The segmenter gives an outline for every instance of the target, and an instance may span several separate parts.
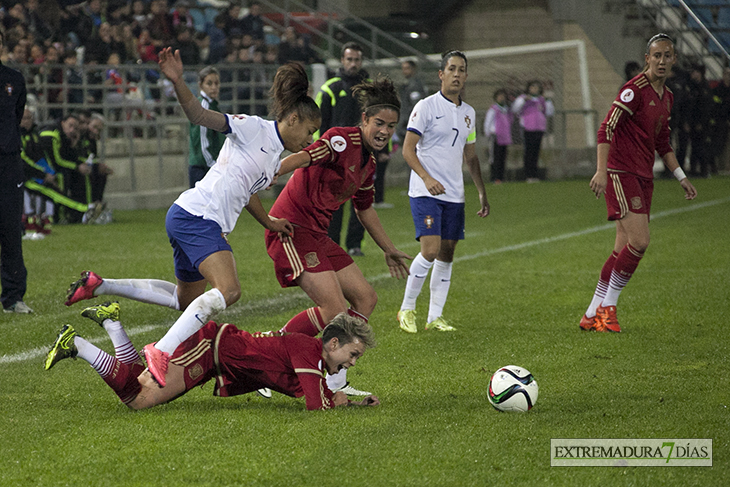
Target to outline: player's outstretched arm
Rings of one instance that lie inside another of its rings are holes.
[[[295,169],[309,166],[311,162],[311,157],[309,153],[305,151],[301,151],[287,157],[281,161],[280,169],[277,173],[277,177],[279,177],[290,172],[294,171]]]
[[[224,114],[203,108],[200,103],[190,90],[184,80],[183,75],[184,70],[180,55],[179,50],[172,51],[172,47],[168,47],[159,52],[159,65],[162,72],[173,84],[179,103],[190,122],[196,125],[201,125],[216,131],[223,132],[228,129],[228,124],[226,116]]]
[[[286,219],[276,219],[269,217],[260,200],[257,194],[253,194],[250,198],[248,204],[245,208],[264,228],[282,234],[282,238],[284,235],[293,236],[294,226]]]

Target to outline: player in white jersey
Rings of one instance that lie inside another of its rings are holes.
[[[441,83],[440,91],[418,102],[411,113],[403,148],[403,156],[411,170],[409,192],[412,214],[416,231],[416,239],[420,241],[420,251],[411,264],[404,297],[398,316],[399,325],[405,332],[416,333],[416,302],[429,271],[433,267],[430,283],[431,294],[426,330],[454,331],[442,316],[450,285],[454,253],[457,242],[464,238],[464,209],[465,201],[462,165],[465,160],[479,195],[480,207],[477,213],[480,217],[488,216],[490,209],[475,148],[476,134],[476,119],[474,109],[463,101],[460,96],[467,78],[467,58],[461,51],[448,51],[443,55],[439,72]]]
[[[82,278],[74,283],[69,291],[67,305],[103,294],[110,294],[178,309],[184,312],[161,340],[144,348],[149,370],[160,385],[164,386],[169,357],[178,345],[198,331],[213,315],[238,301],[241,293],[234,257],[226,235],[232,231],[243,207],[266,229],[291,236],[294,228],[286,219],[270,219],[256,193],[272,184],[280,166],[280,155],[285,149],[296,153],[311,143],[313,133],[319,129],[321,118],[319,107],[307,94],[308,82],[306,73],[300,65],[293,63],[281,66],[277,71],[270,93],[273,102],[272,113],[276,121],[269,121],[253,116],[224,114],[203,108],[183,81],[183,65],[178,51],[167,48],[160,51],[160,69],[173,84],[181,107],[191,122],[227,134],[216,163],[196,186],[182,193],[167,213],[166,228],[174,253],[176,284],[164,281],[144,279],[103,279],[91,271],[82,272]],[[204,291],[209,283],[213,289]]]

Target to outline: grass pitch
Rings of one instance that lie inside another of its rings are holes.
[[[379,344],[359,361],[348,377],[355,387],[375,392],[382,406],[307,413],[303,402],[276,394],[269,401],[254,394],[232,398],[213,398],[211,383],[169,404],[138,413],[126,409],[86,362],[66,360],[45,373],[41,363],[60,326],[67,322],[106,351],[113,351],[104,331],[78,315],[84,304],[64,307],[64,291],[83,269],[93,269],[102,276],[174,279],[171,254],[164,228],[164,211],[116,212],[112,226],[58,226],[47,240],[23,244],[29,275],[26,300],[37,312],[30,316],[0,315],[0,427],[0,486],[116,485],[480,485],[723,485],[729,474],[730,405],[727,320],[730,309],[730,211],[729,178],[694,181],[700,196],[693,202],[685,201],[677,181],[656,181],[651,226],[652,244],[619,301],[620,335],[579,332],[578,322],[589,302],[601,267],[612,248],[614,229],[605,220],[605,203],[594,199],[585,180],[527,185],[519,183],[487,187],[493,215],[484,220],[477,219],[474,188],[467,193],[467,239],[459,244],[446,314],[459,331],[449,334],[422,331],[428,308],[428,285],[418,301],[419,333],[413,336],[400,331],[395,320],[405,283],[389,278],[381,253],[369,239],[357,263],[378,292],[379,302],[371,319]],[[550,438],[713,438],[713,467],[655,468],[550,467]],[[250,331],[276,329],[311,303],[299,290],[279,288],[263,244],[263,231],[245,212],[230,238],[243,288],[242,300],[218,317]],[[536,408],[525,414],[497,413],[487,402],[487,383],[494,370],[509,363],[529,368],[541,386]],[[122,299],[122,320],[137,348],[159,338],[180,313]],[[415,255],[418,250],[404,188],[391,188],[386,199],[396,207],[378,213],[397,247]]]

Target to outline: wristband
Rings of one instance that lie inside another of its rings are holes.
[[[674,177],[679,181],[681,181],[686,178],[686,176],[682,168],[678,166],[673,172]]]

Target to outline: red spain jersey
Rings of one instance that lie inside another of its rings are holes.
[[[219,324],[211,320],[194,335],[180,345],[171,358],[171,363],[185,367],[186,385],[188,389],[208,380],[215,380],[214,395],[225,397],[249,393],[265,387],[292,397],[305,396],[307,410],[334,408],[333,394],[326,385],[322,340],[298,333],[284,333],[274,332],[250,334],[230,324]]]
[[[661,157],[671,151],[669,121],[673,100],[673,94],[669,88],[665,86],[661,98],[651,85],[646,75],[642,73],[625,84],[612,105],[598,132],[598,143],[610,143],[607,166],[608,170],[627,172],[646,179],[653,179],[653,168],[656,150]]]
[[[319,139],[311,145],[304,149],[312,157],[310,166],[295,170],[270,211],[270,215],[279,218],[285,218],[294,224],[315,232],[326,233],[334,211],[351,198],[357,210],[365,210],[371,206],[374,198],[374,188],[373,183],[376,162],[372,154],[366,150],[362,142],[362,134],[359,127],[335,127],[330,129]]]

